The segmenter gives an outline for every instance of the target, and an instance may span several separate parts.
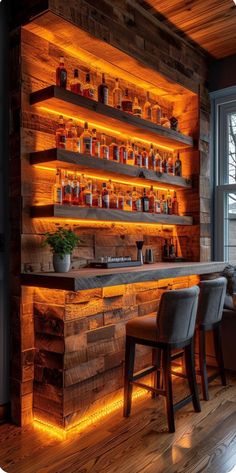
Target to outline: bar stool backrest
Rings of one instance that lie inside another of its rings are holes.
[[[227,282],[226,278],[222,277],[212,280],[201,281],[199,284],[200,290],[198,311],[197,314],[197,323],[200,325],[210,325],[221,321],[222,318],[223,308],[225,298]]]
[[[157,315],[157,319],[158,341],[165,343],[178,343],[192,338],[194,333],[198,302],[199,289],[197,285],[190,288],[170,291],[163,293],[160,304],[159,310]]]

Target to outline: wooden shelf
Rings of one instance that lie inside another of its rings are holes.
[[[131,138],[140,139],[173,149],[183,149],[193,147],[193,139],[190,137],[137,117],[122,111],[95,101],[85,97],[77,95],[72,92],[56,86],[50,86],[30,94],[30,104],[56,112],[58,115],[62,114],[77,117],[92,124],[92,126],[103,127],[116,130],[122,134],[127,135]]]
[[[52,148],[44,151],[35,152],[30,154],[30,161],[32,165],[44,165],[53,168],[58,168],[75,170],[81,170],[83,173],[88,174],[95,170],[96,175],[122,181],[127,180],[127,184],[132,185],[142,184],[145,185],[167,185],[172,187],[185,188],[191,188],[191,181],[182,177],[172,176],[165,173],[158,175],[153,171],[134,166],[126,165],[107,160],[91,157],[78,153],[56,148]]]
[[[91,208],[87,208],[74,206],[56,205],[51,205],[35,206],[31,207],[31,217],[36,218],[54,218],[65,219],[97,221],[114,222],[156,224],[179,225],[192,225],[193,222],[192,217],[186,216],[169,215],[161,214],[160,215],[141,212],[133,212],[109,209]]]

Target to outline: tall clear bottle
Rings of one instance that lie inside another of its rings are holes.
[[[120,109],[121,109],[122,93],[122,91],[119,85],[119,80],[117,77],[115,80],[115,88],[114,88],[112,93],[113,107]]]
[[[152,106],[150,102],[149,92],[147,92],[146,96],[146,100],[143,109],[143,118],[147,120],[152,120]]]
[[[62,205],[62,200],[63,202],[62,195],[62,188],[61,177],[61,173],[59,169],[57,169],[56,176],[56,180],[53,189],[53,201],[55,204]]]
[[[100,142],[97,137],[97,134],[96,129],[92,129],[92,155],[98,158],[100,158]]]
[[[101,139],[100,152],[100,156],[102,159],[109,160],[109,148],[107,144],[106,143],[106,136],[105,134],[101,134]]]
[[[83,87],[83,96],[88,97],[86,98],[94,99],[95,94],[95,90],[91,82],[91,77],[90,73],[86,73],[85,83]]]
[[[157,101],[152,109],[152,121],[156,124],[161,125],[162,111],[160,106]]]
[[[55,135],[56,145],[57,148],[66,149],[66,140],[67,138],[66,133],[66,129],[63,117],[61,114],[59,117],[58,125],[57,126]]]
[[[105,75],[103,72],[102,77],[102,81],[100,85],[98,87],[98,101],[106,105],[108,105],[109,99],[109,90],[105,80]]]
[[[90,132],[88,128],[88,122],[85,122],[84,125],[84,130],[81,136],[80,137],[80,141],[81,153],[91,156],[92,152],[92,137]]]

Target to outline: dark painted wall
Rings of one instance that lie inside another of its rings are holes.
[[[7,242],[9,235],[9,227],[7,222],[8,210],[8,155],[8,96],[7,92],[8,76],[8,23],[10,4],[9,0],[2,0],[0,3],[0,405],[7,403],[9,399],[9,331],[8,310],[7,303],[8,299],[7,268]]]
[[[214,91],[222,89],[229,87],[236,86],[236,55],[232,55],[220,60],[214,61],[212,62],[210,70],[210,91]]]

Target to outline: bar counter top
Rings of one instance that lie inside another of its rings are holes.
[[[73,270],[67,273],[44,272],[34,273],[22,273],[21,278],[21,284],[27,286],[40,287],[65,290],[70,291],[78,291],[97,288],[121,285],[122,284],[131,284],[185,276],[211,274],[221,272],[227,266],[225,262],[189,262],[185,263],[163,263],[145,264],[141,266],[110,269],[84,268],[77,270]]]

